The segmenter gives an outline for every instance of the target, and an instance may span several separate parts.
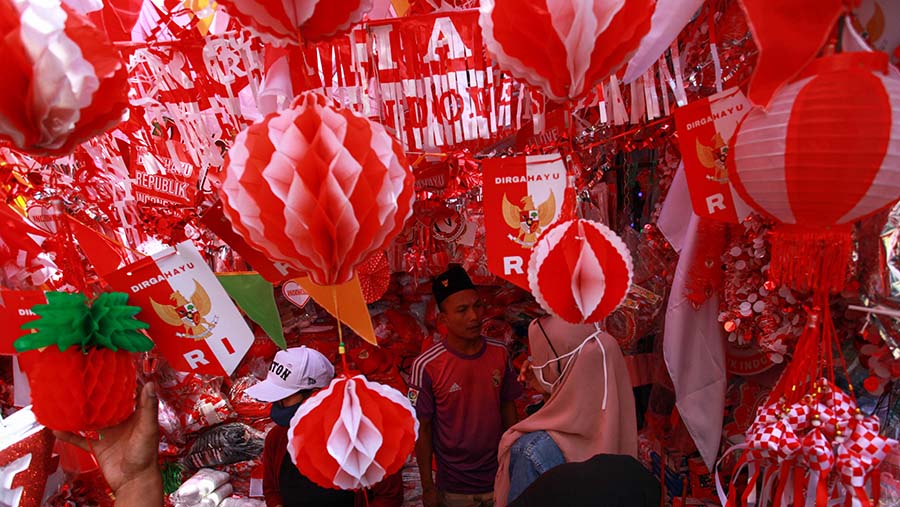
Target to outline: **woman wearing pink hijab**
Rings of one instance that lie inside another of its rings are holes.
[[[622,353],[615,339],[595,326],[570,324],[555,316],[549,316],[532,322],[529,329],[530,363],[522,371],[531,385],[550,396],[545,405],[534,414],[513,426],[503,435],[499,448],[499,468],[494,489],[495,507],[505,507],[542,473],[559,464],[585,461],[599,454],[637,455],[637,425],[631,381]]]

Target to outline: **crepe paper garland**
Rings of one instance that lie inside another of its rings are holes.
[[[373,303],[382,298],[389,288],[391,274],[386,253],[382,251],[370,255],[358,268],[358,276],[363,295],[367,304]]]
[[[644,74],[661,57],[703,4],[703,0],[657,0],[652,14],[650,31],[641,42],[637,50],[628,62],[624,72],[623,82],[628,84]]]
[[[11,505],[15,507],[41,507],[48,475],[53,472],[53,451],[54,437],[49,430],[37,423],[32,411],[26,407],[12,414],[5,419],[0,420],[0,486],[0,505]]]
[[[529,286],[537,302],[547,311],[571,323],[594,323],[602,321],[623,302],[631,285],[633,273],[631,253],[622,240],[603,224],[587,220],[578,219],[556,224],[544,233],[533,248],[528,267]]]
[[[640,42],[650,30],[655,0],[481,0],[479,21],[487,50],[502,69],[519,79],[539,88],[549,98],[557,102],[575,101],[593,90],[596,85],[619,69],[637,49]]]
[[[127,306],[127,295],[122,293],[102,293],[89,308],[85,295],[47,292],[47,305],[37,305],[32,309],[39,318],[24,325],[22,329],[34,329],[38,332],[19,338],[14,344],[19,354],[20,364],[29,381],[34,412],[39,422],[52,429],[66,431],[94,431],[115,425],[125,420],[134,411],[136,387],[136,369],[132,352],[148,351],[154,343],[138,331],[150,326],[133,318],[140,308]]]
[[[251,126],[237,136],[226,160],[220,192],[224,213],[237,233],[250,245],[273,261],[305,273],[318,285],[337,285],[351,280],[355,269],[370,253],[384,249],[401,230],[411,213],[414,196],[412,171],[400,146],[380,125],[346,109],[335,106],[322,95],[305,94],[296,98],[292,107]]]
[[[769,272],[770,281],[803,290],[839,291],[843,286],[851,248],[850,229],[854,222],[886,207],[900,198],[900,81],[887,73],[887,56],[880,53],[843,53],[819,59],[795,82],[778,91],[767,110],[757,108],[748,113],[731,140],[727,164],[730,180],[741,197],[758,212],[776,222],[772,235],[772,261]]]
[[[309,42],[318,42],[349,31],[352,26],[362,20],[364,15],[371,10],[373,4],[372,0],[223,0],[219,2],[224,6],[227,12],[253,33],[259,36],[266,42],[280,46],[291,44],[300,45],[300,37]]]
[[[322,487],[349,490],[368,488],[401,469],[407,457],[414,449],[419,424],[414,411],[406,396],[393,388],[366,380],[363,376],[335,378],[329,386],[304,402],[293,417],[288,434],[288,451],[292,460],[302,474]]]
[[[119,53],[107,40],[105,34],[84,17],[57,0],[0,0],[0,54],[6,55],[4,62],[3,92],[0,96],[0,141],[7,141],[17,149],[37,156],[61,156],[69,154],[78,145],[120,123],[128,104],[127,71]]]

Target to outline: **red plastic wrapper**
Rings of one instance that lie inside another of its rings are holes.
[[[270,404],[265,402],[261,402],[247,395],[245,390],[261,381],[256,376],[248,375],[239,378],[233,382],[229,394],[231,405],[236,413],[243,419],[263,419],[269,417],[270,408]]]
[[[157,371],[156,379],[160,388],[161,414],[165,414],[164,434],[170,437],[172,442],[183,443],[188,435],[221,423],[235,419],[237,415],[221,390],[223,378],[177,372],[165,366]]]

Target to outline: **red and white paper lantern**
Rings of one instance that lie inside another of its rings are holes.
[[[221,188],[224,213],[237,233],[251,246],[264,254],[271,260],[307,274],[318,285],[337,285],[351,280],[355,269],[370,253],[384,249],[402,228],[411,213],[414,196],[412,171],[401,148],[382,126],[348,110],[332,106],[329,99],[314,93],[296,98],[292,107],[251,126],[237,136],[226,160]]]
[[[370,487],[386,477],[399,471],[414,448],[419,426],[414,410],[405,395],[390,387],[369,381],[360,375],[348,378],[342,377],[334,379],[328,388],[322,390],[302,404],[292,419],[288,435],[288,451],[292,460],[302,474],[322,487],[350,490]]]
[[[528,271],[529,286],[537,302],[547,311],[571,323],[599,323],[622,303],[631,285],[633,269],[631,254],[624,242],[608,228],[601,223],[578,219],[556,224],[545,232],[533,248],[529,262]]]
[[[372,7],[372,0],[223,0],[219,3],[224,5],[229,14],[240,21],[244,26],[267,42],[277,45],[300,44],[301,37],[307,41],[314,42],[330,38],[347,31],[355,24],[361,21],[363,17]]]
[[[640,42],[649,33],[655,0],[482,0],[479,21],[488,51],[501,67],[517,78],[539,88],[550,99],[561,102],[577,100],[594,89],[595,85],[618,70],[637,49]]]
[[[84,17],[57,0],[0,0],[0,54],[4,55],[3,86],[0,92],[0,141],[8,141],[16,148],[30,154],[44,156],[60,156],[68,154],[78,145],[120,123],[127,106],[127,71],[119,53],[107,40],[105,34]]]
[[[799,288],[839,289],[842,283],[846,262],[841,262],[849,253],[849,227],[856,221],[888,206],[900,198],[900,81],[887,73],[887,56],[880,53],[844,53],[819,59],[796,81],[779,89],[767,109],[755,108],[744,119],[731,141],[728,163],[730,180],[741,197],[758,212],[777,222],[773,243],[773,264],[770,274],[776,281],[793,284]],[[823,234],[830,235],[825,247],[841,249],[819,257],[815,256]],[[794,233],[793,246],[779,247],[790,242],[779,233]],[[807,272],[802,281],[792,280],[801,271]],[[803,266],[830,261],[830,266]]]

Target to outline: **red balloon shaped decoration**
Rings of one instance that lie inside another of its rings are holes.
[[[56,345],[39,350],[29,350],[18,355],[21,366],[29,381],[34,412],[38,420],[44,425],[55,430],[75,432],[100,430],[120,423],[129,417],[134,411],[136,395],[136,368],[133,354],[125,350],[114,351],[98,347],[85,354],[80,347],[70,347],[62,353]]]
[[[332,106],[329,99],[315,94],[298,96],[290,108],[249,127],[237,136],[226,161],[221,189],[224,213],[238,234],[249,244],[272,260],[307,274],[318,285],[337,285],[351,280],[355,269],[372,252],[382,250],[401,230],[412,209],[414,177],[400,145],[379,125],[346,109]]]
[[[773,261],[769,272],[773,281],[789,284],[801,289],[819,288],[830,291],[840,290],[845,278],[847,261],[851,248],[849,231],[853,222],[887,207],[900,198],[900,80],[887,73],[887,55],[879,53],[844,53],[819,59],[794,82],[779,89],[767,110],[756,108],[747,115],[732,139],[728,162],[730,180],[741,197],[758,212],[777,222],[773,235]]]
[[[532,250],[528,268],[529,286],[537,302],[547,311],[571,323],[594,323],[602,321],[620,305],[630,288],[633,271],[631,253],[619,237],[603,224],[587,220],[578,219],[559,223],[545,231]]]
[[[479,20],[487,49],[500,67],[519,79],[539,88],[550,99],[561,102],[576,100],[592,91],[595,85],[618,70],[636,50],[641,41],[650,29],[655,0],[482,0]]]
[[[369,487],[401,469],[414,447],[419,425],[413,409],[406,396],[391,387],[369,381],[359,376],[335,378],[330,385],[302,404],[292,419],[288,435],[288,452],[302,474],[322,487],[350,490]]]
[[[39,2],[32,0],[0,0],[0,54],[4,55],[3,91],[0,95],[0,141],[6,141],[19,150],[38,156],[62,156],[68,154],[78,145],[120,123],[127,106],[127,71],[119,53],[107,40],[105,34],[84,17],[57,0]]]
[[[228,13],[240,21],[244,26],[267,42],[277,45],[300,44],[300,37],[310,42],[325,40],[346,32],[355,24],[361,21],[363,17],[372,8],[373,0],[221,0]]]

